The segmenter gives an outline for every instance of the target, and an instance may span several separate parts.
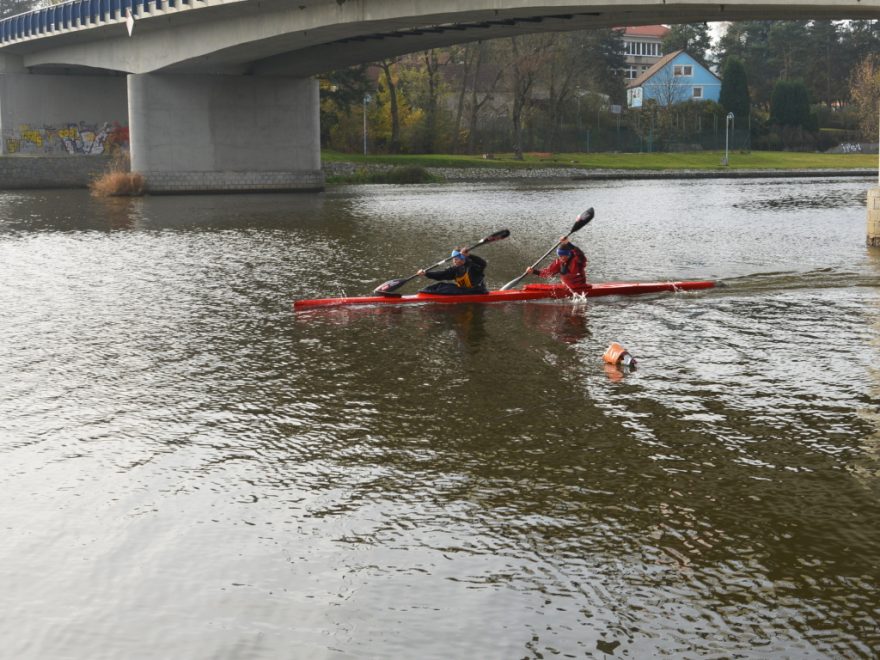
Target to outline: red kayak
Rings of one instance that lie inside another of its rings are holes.
[[[294,310],[336,306],[367,305],[437,304],[486,303],[568,298],[577,295],[592,297],[615,295],[636,295],[663,292],[692,291],[712,288],[717,284],[709,279],[701,281],[678,281],[643,283],[639,282],[610,282],[571,288],[561,284],[529,284],[520,289],[495,290],[485,294],[461,295],[443,295],[419,293],[404,295],[395,295],[391,294],[356,297],[327,298],[295,301],[293,305]]]

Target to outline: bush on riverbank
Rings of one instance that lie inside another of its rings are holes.
[[[121,196],[140,196],[144,194],[144,179],[141,174],[130,171],[130,163],[129,158],[127,154],[114,158],[106,172],[90,182],[89,187],[92,195],[96,197]]]
[[[339,175],[328,177],[327,182],[341,184],[363,184],[367,183],[394,184],[412,184],[433,183],[441,180],[437,177],[431,175],[425,167],[413,165],[393,167],[385,171],[372,171],[366,168],[361,168],[351,174]]]

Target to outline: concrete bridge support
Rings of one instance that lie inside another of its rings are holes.
[[[871,247],[880,247],[880,187],[868,190],[867,244]]]
[[[144,175],[148,193],[298,191],[323,189],[324,181],[320,163],[319,98],[317,81],[313,79],[222,75],[139,74],[128,76],[128,113],[130,125],[131,169]]]

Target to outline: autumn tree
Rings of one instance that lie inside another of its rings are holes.
[[[878,141],[878,108],[880,108],[880,56],[874,54],[867,57],[856,67],[850,81],[851,94],[859,119],[860,129],[865,140]]]

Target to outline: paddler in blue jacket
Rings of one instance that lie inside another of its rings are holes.
[[[421,290],[422,293],[449,295],[482,294],[488,293],[485,283],[484,273],[487,263],[484,259],[474,255],[470,255],[467,248],[452,250],[452,266],[442,271],[426,271],[422,269],[418,271],[418,275],[440,281]]]

